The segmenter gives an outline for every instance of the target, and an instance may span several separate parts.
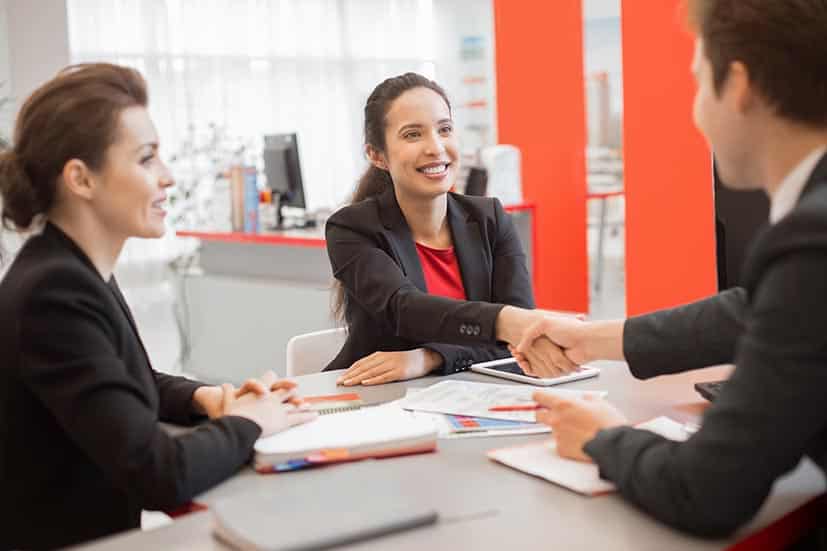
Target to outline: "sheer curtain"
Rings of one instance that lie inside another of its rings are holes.
[[[297,132],[308,208],[335,207],[346,198],[364,165],[361,149],[362,106],[371,89],[384,78],[410,69],[435,76],[432,0],[68,0],[70,45],[73,62],[108,61],[129,65],[141,70],[149,82],[151,111],[167,153],[175,151],[188,133],[213,123],[244,140],[260,140],[265,133]]]

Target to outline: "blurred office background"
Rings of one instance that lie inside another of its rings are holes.
[[[139,68],[150,84],[150,109],[162,140],[162,150],[177,179],[170,219],[174,229],[191,229],[211,224],[209,204],[217,175],[232,163],[260,164],[262,141],[265,134],[297,133],[307,211],[323,216],[345,202],[365,165],[362,153],[362,107],[372,88],[383,79],[407,71],[421,72],[443,84],[452,100],[466,167],[478,163],[481,149],[499,143],[497,101],[495,10],[492,0],[258,0],[0,0],[0,119],[0,136],[10,139],[13,117],[22,99],[63,64],[107,60]],[[600,319],[625,314],[622,86],[620,0],[583,0],[583,68],[586,108],[587,214],[585,218],[589,265],[589,314]],[[197,263],[198,241],[177,237],[171,230],[162,241],[130,241],[117,274],[127,293],[158,370],[180,371],[197,335],[193,335],[184,277]],[[4,231],[1,242],[9,255],[20,242]],[[542,66],[544,51],[537,44],[536,71],[554,71],[554,65]],[[271,317],[292,315],[272,311]]]

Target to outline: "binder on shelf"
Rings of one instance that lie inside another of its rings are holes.
[[[230,176],[231,202],[231,209],[232,231],[237,232],[243,231],[244,225],[244,180],[242,167],[237,165],[231,167],[229,172]]]
[[[251,166],[234,165],[229,170],[230,179],[231,201],[232,232],[259,233],[259,207],[260,199],[257,184],[257,169]]]
[[[255,167],[245,166],[243,170],[244,199],[243,204],[243,210],[244,218],[243,229],[245,233],[258,233],[259,229],[259,194],[257,184],[257,171]]]

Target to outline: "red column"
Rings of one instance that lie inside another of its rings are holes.
[[[518,146],[522,154],[522,178],[524,199],[537,204],[537,242],[535,264],[535,291],[538,307],[586,312],[588,308],[588,268],[586,244],[586,224],[585,145],[586,141],[582,47],[583,22],[581,0],[532,1],[494,0],[496,55],[498,142]]]
[[[695,128],[692,119],[692,105],[695,87],[690,71],[694,40],[686,27],[680,0],[622,1],[624,110],[623,114],[626,206],[626,238],[627,314],[632,315],[691,301],[715,292],[716,286],[713,185],[710,153],[702,136]]]

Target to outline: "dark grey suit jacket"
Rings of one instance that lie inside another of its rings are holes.
[[[42,234],[28,239],[0,285],[0,514],[0,548],[40,549],[64,546],[139,526],[141,509],[172,509],[235,473],[248,460],[261,429],[254,423],[241,417],[226,417],[206,423],[193,431],[173,438],[161,426],[159,421],[188,425],[203,419],[193,411],[192,396],[199,383],[153,371],[131,314],[113,278],[107,285],[82,250],[58,228],[48,223]]]
[[[512,221],[497,199],[448,194],[448,220],[468,302],[428,294],[425,279],[410,229],[397,203],[393,189],[389,189],[380,195],[343,208],[329,218],[326,228],[327,247],[334,276],[344,286],[346,294],[345,315],[348,326],[348,337],[342,349],[325,370],[346,369],[358,360],[376,351],[398,351],[424,347],[434,350],[443,357],[443,374],[466,370],[470,364],[510,356],[507,347],[495,343],[495,320],[503,304],[533,309],[534,299],[524,254]]]
[[[720,396],[705,413],[702,428],[685,443],[674,443],[652,433],[627,427],[602,431],[584,448],[600,467],[601,476],[616,483],[622,495],[662,521],[691,533],[708,536],[726,535],[751,518],[763,503],[776,479],[796,466],[804,455],[810,456],[823,470],[827,468],[827,211],[827,155],[814,170],[794,210],[775,225],[764,227],[752,244],[745,264],[746,288],[732,289],[698,303],[628,319],[624,329],[624,353],[634,376],[645,378],[732,361],[737,367]]]

